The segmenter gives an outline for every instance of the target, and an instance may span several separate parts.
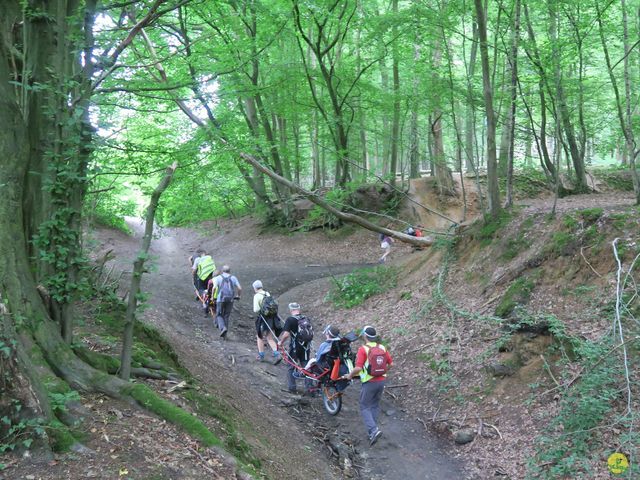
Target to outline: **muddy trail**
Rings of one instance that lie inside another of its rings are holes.
[[[359,382],[354,382],[346,391],[341,412],[335,418],[325,412],[320,397],[310,398],[288,393],[286,386],[286,364],[274,365],[268,352],[264,362],[255,361],[256,346],[251,283],[256,279],[262,280],[267,290],[277,297],[283,314],[288,302],[295,300],[304,305],[320,289],[321,279],[350,272],[368,262],[377,250],[354,243],[341,252],[340,244],[312,238],[310,245],[304,245],[304,240],[279,239],[277,234],[260,236],[251,222],[244,222],[240,227],[205,235],[188,229],[163,229],[156,234],[151,251],[154,267],[144,278],[144,290],[151,293],[150,306],[144,314],[144,320],[160,329],[177,352],[181,363],[203,384],[210,386],[232,404],[248,406],[251,428],[260,436],[266,436],[274,447],[272,467],[285,478],[343,478],[348,477],[372,479],[467,479],[461,463],[450,450],[450,445],[439,439],[408,413],[394,405],[393,398],[402,394],[402,385],[395,386],[392,373],[381,405],[380,426],[384,434],[374,447],[369,446],[358,408]],[[229,264],[243,287],[241,299],[235,302],[227,340],[220,338],[211,318],[204,315],[193,293],[187,257],[200,246],[211,252],[218,266]],[[115,251],[124,271],[129,269],[127,263],[137,249],[143,226],[136,220],[129,223],[135,233],[133,238],[111,232],[103,244]],[[311,311],[305,310],[313,321],[316,333],[315,348],[325,323]]]

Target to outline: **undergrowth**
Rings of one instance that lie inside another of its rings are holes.
[[[140,404],[160,417],[178,426],[200,441],[205,446],[216,446],[223,447],[235,457],[243,469],[254,475],[261,469],[261,462],[253,453],[238,427],[242,421],[230,413],[230,409],[222,404],[222,400],[198,392],[189,372],[180,365],[177,355],[171,346],[155,328],[142,322],[135,322],[132,367],[152,365],[155,372],[161,373],[175,371],[194,388],[185,391],[182,396],[198,414],[197,416],[158,395],[152,388],[141,382],[132,384],[126,392]],[[119,348],[126,306],[114,295],[99,295],[94,300],[89,315],[95,319],[95,326],[82,331],[93,341],[115,348]],[[114,356],[90,351],[81,342],[74,349],[78,355],[90,364],[99,369],[113,374],[119,370],[119,359]],[[216,424],[222,424],[220,436],[210,429],[202,419],[207,416],[216,420]],[[248,431],[251,427],[245,425],[244,431]]]
[[[528,462],[528,478],[554,479],[559,478],[589,478],[595,476],[594,466],[603,463],[602,452],[623,451],[629,457],[637,457],[640,435],[634,430],[634,414],[623,412],[623,396],[621,387],[625,382],[621,369],[623,359],[614,341],[609,336],[595,342],[567,334],[561,321],[552,316],[547,316],[555,341],[555,353],[560,356],[559,364],[565,373],[559,386],[543,393],[558,395],[557,411],[536,443],[536,455]],[[640,470],[633,462],[624,478],[638,478]]]
[[[363,303],[367,299],[375,295],[379,294],[396,286],[399,270],[393,267],[377,266],[372,268],[364,268],[355,270],[351,273],[341,277],[332,279],[333,286],[328,295],[328,300],[338,307],[345,308],[352,308]]]
[[[544,414],[545,427],[542,435],[535,439],[535,455],[530,458],[527,465],[527,479],[592,478],[606,466],[606,459],[612,452],[623,452],[631,461],[631,466],[622,477],[630,479],[640,478],[640,469],[637,464],[640,441],[635,410],[627,408],[627,397],[625,367],[628,361],[631,372],[635,371],[640,343],[632,335],[637,333],[637,322],[627,322],[629,359],[623,355],[622,345],[608,334],[596,339],[569,333],[564,322],[552,314],[533,314],[520,307],[521,302],[514,297],[521,295],[528,296],[533,288],[535,276],[523,277],[514,282],[503,299],[504,304],[496,312],[506,316],[507,310],[519,309],[515,321],[507,324],[499,318],[479,315],[459,308],[443,291],[450,264],[454,259],[455,243],[450,243],[433,290],[433,298],[424,304],[420,314],[426,316],[436,304],[440,304],[448,310],[452,330],[456,317],[464,317],[490,323],[499,322],[504,333],[489,351],[493,353],[508,341],[514,333],[543,327],[554,338],[545,359],[545,367],[550,374],[551,368],[548,359],[559,373],[555,385],[543,391],[540,384],[532,384],[536,391],[532,402],[548,406]],[[581,240],[599,241],[597,225],[603,214],[598,208],[577,212],[564,222],[564,228],[580,232]],[[457,381],[447,362],[446,351],[440,356],[423,352],[417,357],[445,382],[442,386],[454,386]],[[638,297],[634,281],[632,287],[622,293],[621,300],[627,307],[627,320],[635,314],[633,302]],[[484,229],[484,235],[475,238],[480,242],[495,238],[504,219],[499,219]],[[549,243],[557,253],[567,247],[562,238],[556,238]],[[629,389],[637,395],[637,383],[632,376]],[[575,292],[585,292],[584,284]],[[557,403],[548,403],[553,396],[557,399]],[[589,232],[590,227],[594,227],[595,234]]]

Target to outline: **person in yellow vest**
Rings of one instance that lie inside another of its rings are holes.
[[[204,250],[200,249],[198,252],[199,256],[193,261],[192,270],[196,275],[197,289],[202,299],[207,288],[207,284],[216,268],[213,258]]]
[[[376,330],[373,326],[364,326],[361,336],[365,343],[359,348],[357,353],[355,367],[350,373],[340,378],[350,380],[356,375],[360,375],[361,385],[361,391],[359,401],[360,410],[368,435],[370,446],[374,445],[382,434],[377,423],[380,402],[385,386],[388,370],[392,364],[392,358],[385,346],[379,342]]]

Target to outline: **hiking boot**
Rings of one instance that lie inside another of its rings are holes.
[[[273,365],[278,365],[282,360],[282,355],[278,353],[274,354],[274,360]]]
[[[221,338],[226,339],[227,329],[226,327],[221,331],[220,336]]]
[[[293,394],[298,394],[298,392],[296,388],[290,388],[289,390],[288,388],[288,393]]]
[[[373,446],[378,440],[382,433],[383,432],[378,429],[376,429],[369,438],[370,442],[370,446]]]
[[[260,362],[262,362],[264,359],[264,353],[260,354],[260,353],[256,356],[256,360]]]

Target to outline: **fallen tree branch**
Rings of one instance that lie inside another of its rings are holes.
[[[546,370],[549,374],[552,379],[557,386],[560,387],[561,385],[555,377],[552,372],[550,366],[543,355],[541,354],[539,355],[543,362]]]
[[[599,277],[602,278],[602,275],[597,272],[591,264],[586,258],[583,252],[584,247],[583,245],[580,249],[580,253],[583,259],[594,273]]]
[[[415,237],[404,233],[379,226],[360,216],[340,211],[331,205],[323,198],[299,186],[295,183],[279,175],[270,169],[266,167],[254,157],[243,152],[239,152],[239,156],[248,163],[277,182],[303,195],[309,200],[337,217],[344,222],[357,224],[369,230],[387,235],[409,244],[417,246],[431,246],[434,242],[433,238],[429,237]]]
[[[484,425],[488,427],[493,428],[496,432],[501,440],[503,440],[503,437],[499,430],[495,425],[491,424],[485,422]]]

